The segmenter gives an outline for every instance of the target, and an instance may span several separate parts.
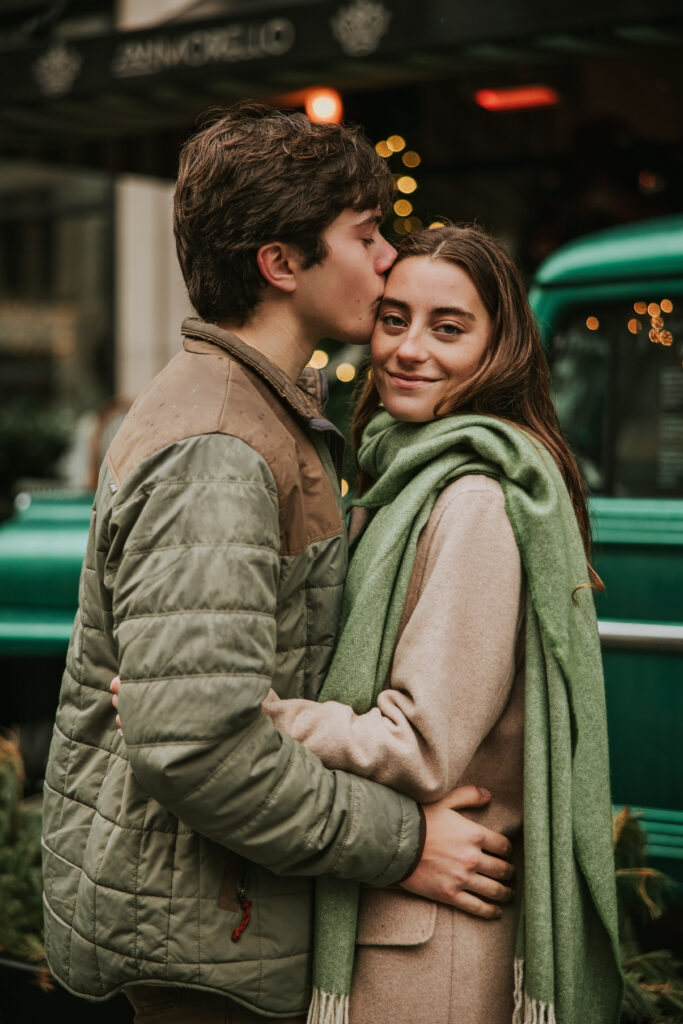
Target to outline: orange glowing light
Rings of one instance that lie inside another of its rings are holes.
[[[661,311],[666,314],[672,313],[673,309],[673,304],[671,300],[667,299],[662,299],[660,305]]]
[[[336,368],[336,375],[339,380],[344,383],[347,383],[354,379],[356,375],[356,368],[352,363],[343,362]]]
[[[647,311],[647,307],[646,303],[642,301],[634,302],[634,308],[633,306],[635,312],[640,315],[644,315]]]
[[[586,320],[586,326],[589,330],[594,331],[599,328],[599,322],[598,318],[593,316],[589,316]]]
[[[642,322],[635,318],[633,318],[628,321],[627,327],[630,333],[637,334],[642,328]]]
[[[648,303],[647,310],[648,314],[652,317],[656,317],[660,315],[660,305],[654,302]]]
[[[323,350],[317,349],[313,353],[309,361],[308,365],[316,369],[322,369],[329,363],[329,355]]]
[[[559,93],[553,88],[543,85],[528,85],[528,86],[491,89],[483,89],[476,92],[474,98],[477,105],[489,111],[493,112],[518,110],[557,105],[560,101]]]
[[[335,90],[328,88],[316,88],[309,91],[306,96],[305,107],[306,114],[311,121],[317,123],[340,123],[343,116],[343,104],[340,94]]]
[[[405,194],[410,194],[416,190],[418,186],[416,180],[410,176],[400,176],[396,182],[396,188],[401,192]]]

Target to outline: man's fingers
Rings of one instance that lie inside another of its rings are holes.
[[[509,860],[512,857],[513,851],[512,843],[505,836],[482,826],[484,835],[481,844],[482,849],[489,853]]]
[[[121,681],[118,675],[111,680],[110,687],[111,692],[117,695],[119,693],[120,685]]]
[[[444,804],[454,810],[463,808],[483,806],[491,800],[491,793],[486,789],[472,785],[467,785],[458,787],[445,796],[443,799]]]
[[[484,875],[475,873],[467,883],[467,890],[487,901],[499,903],[509,903],[514,897],[514,893],[511,888]]]
[[[472,915],[490,920],[499,918],[503,915],[501,908],[491,903],[487,903],[471,893],[466,891],[460,891],[451,902],[454,907]]]
[[[487,855],[483,852],[478,869],[479,873],[490,877],[499,881],[507,882],[514,876],[515,868],[509,861],[504,859]]]

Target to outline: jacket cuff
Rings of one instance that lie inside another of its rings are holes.
[[[414,871],[422,856],[426,834],[426,819],[421,806],[411,799],[401,796],[404,805],[403,818],[398,836],[398,846],[390,862],[379,875],[367,880],[369,884],[381,888],[397,885]]]
[[[416,869],[422,857],[426,839],[426,818],[423,807],[417,804],[420,818],[420,825],[418,847],[414,859],[406,872],[398,881],[399,884],[406,880]]]

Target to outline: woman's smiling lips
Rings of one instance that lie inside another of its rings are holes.
[[[388,371],[385,371],[387,375],[395,386],[399,388],[409,390],[414,389],[426,384],[434,383],[436,379],[415,375],[402,374]]]

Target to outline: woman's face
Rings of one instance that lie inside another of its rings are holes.
[[[478,369],[489,344],[491,329],[491,320],[472,281],[465,271],[452,263],[423,256],[415,256],[399,261],[390,272],[371,342],[371,355],[375,381],[383,406],[395,419],[413,422],[433,421],[435,407]]]

